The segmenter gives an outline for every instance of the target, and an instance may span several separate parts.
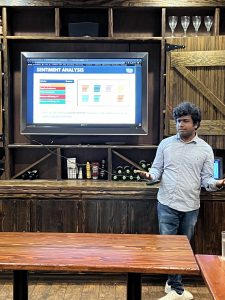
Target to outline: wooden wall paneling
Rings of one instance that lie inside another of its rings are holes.
[[[221,231],[225,231],[225,217],[224,219],[225,211],[225,205],[224,201],[211,201],[210,200],[201,202],[200,212],[193,241],[193,246],[195,253],[221,255]]]
[[[158,228],[157,207],[156,195],[155,194],[155,199],[136,199],[132,200],[132,198],[129,202],[128,209],[128,233],[134,233],[141,234],[139,233],[159,234]]]
[[[114,196],[105,196],[99,195],[99,197],[90,194],[83,196],[82,202],[82,211],[81,209],[82,214],[80,219],[82,223],[79,226],[81,232],[112,233],[127,233],[127,201],[122,199],[122,196],[118,201],[118,198]]]
[[[113,36],[113,22],[114,24],[113,19],[113,10],[114,9],[110,8],[108,10],[108,37],[112,38]]]
[[[30,202],[29,200],[12,198],[10,199],[1,199],[0,202],[0,231],[20,231],[18,232],[26,231],[30,231]]]
[[[142,191],[139,192],[135,191],[107,191],[107,193],[103,192],[97,192],[98,196],[96,196],[96,192],[90,193],[91,192],[83,193],[82,200],[82,217],[78,218],[83,222],[79,225],[82,232],[93,232],[116,233],[156,233],[158,229],[156,211],[156,191],[154,188],[149,194]]]
[[[185,50],[175,51],[167,55],[167,63],[166,108],[166,126],[165,135],[176,133],[175,124],[172,119],[171,112],[172,108],[182,101],[186,100],[196,103],[202,109],[202,125],[199,130],[199,135],[204,135],[204,139],[216,149],[225,149],[225,143],[224,134],[225,123],[224,119],[225,111],[225,71],[225,50],[224,46],[225,38],[221,36],[204,38],[200,37],[196,38],[176,39],[178,45],[185,44]]]
[[[55,36],[58,37],[60,36],[61,20],[60,22],[60,13],[59,8],[55,8]]]
[[[221,9],[217,7],[218,8],[215,8],[214,20],[213,29],[213,34],[215,35],[219,35],[220,33],[220,21]]]
[[[54,199],[54,195],[47,197],[50,199],[36,199],[31,202],[31,231],[50,232],[78,232],[78,211],[79,193],[78,195],[74,195],[74,199],[65,199],[69,195],[62,196],[62,198]],[[70,194],[69,198],[70,197],[72,198]]]

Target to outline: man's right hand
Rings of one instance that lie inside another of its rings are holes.
[[[151,173],[149,173],[145,171],[140,170],[136,169],[138,170],[134,170],[134,173],[138,174],[136,173],[141,174],[139,175],[149,180],[152,180],[153,179],[150,174]]]

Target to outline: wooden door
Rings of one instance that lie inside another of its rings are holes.
[[[166,67],[166,98],[165,121],[165,135],[171,135],[176,132],[175,123],[172,117],[172,108],[183,101],[189,101],[199,106],[202,112],[202,119],[201,126],[197,133],[205,139],[214,149],[225,149],[225,36],[215,36],[213,37],[196,37],[184,38],[168,39],[167,43],[179,45],[184,45],[185,49],[171,51],[167,52]]]

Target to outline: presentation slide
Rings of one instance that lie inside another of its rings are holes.
[[[77,124],[135,124],[135,72],[128,73],[110,74],[66,73],[39,73],[33,73],[33,119],[34,123],[43,123],[56,124],[54,123],[68,124],[72,123]]]

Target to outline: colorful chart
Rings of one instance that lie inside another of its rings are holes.
[[[64,83],[41,83],[40,86],[40,104],[65,104],[66,96],[66,88]]]

